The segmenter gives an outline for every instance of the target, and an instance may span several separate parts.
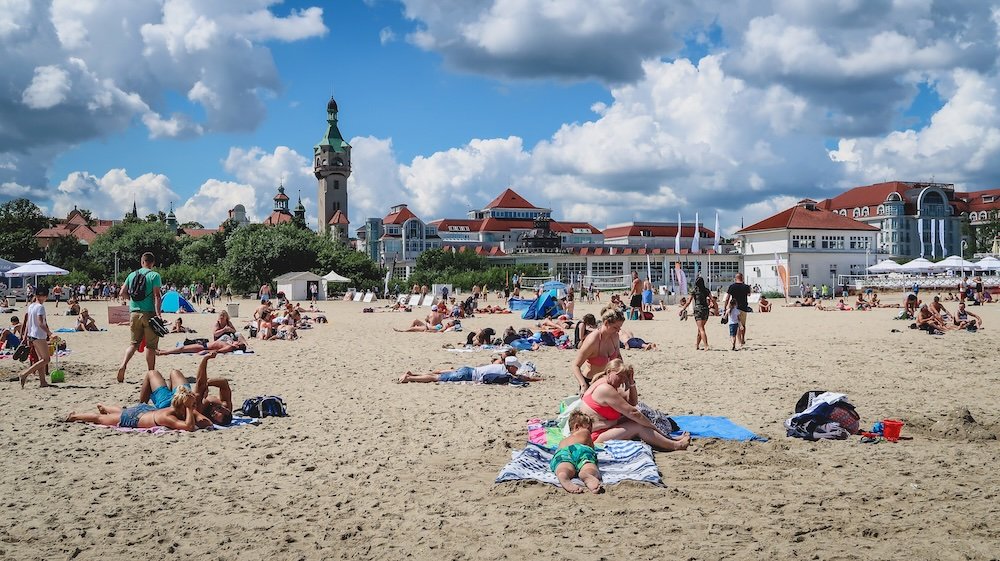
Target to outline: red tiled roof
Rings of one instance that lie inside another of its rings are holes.
[[[341,211],[343,210],[337,210],[332,217],[328,223],[329,225],[338,224],[349,224],[346,214]]]
[[[537,208],[511,189],[508,188],[487,205],[485,209],[502,208],[516,208],[533,209]]]
[[[277,211],[273,211],[270,216],[263,221],[263,224],[268,225],[276,225],[284,223],[289,223],[293,220],[291,214],[288,214]]]
[[[970,212],[977,212],[995,210],[1000,209],[1000,189],[994,189],[990,190],[985,190],[955,194],[967,203],[964,209]],[[983,201],[983,196],[990,196],[994,197],[994,201],[988,203]]]
[[[289,200],[288,196],[282,193],[280,193],[273,197],[273,200]]]
[[[468,227],[470,231],[479,231],[482,221],[477,219],[454,219],[446,218],[432,221],[429,224],[436,226],[439,231],[449,231],[449,227],[458,226]]]
[[[191,237],[196,238],[202,237],[216,233],[219,230],[215,229],[209,229],[205,228],[201,229],[195,228],[182,228],[181,230],[183,234]]]
[[[107,221],[101,220],[91,228],[94,232],[99,235],[104,233],[111,228],[113,224],[112,221]]]
[[[592,234],[602,234],[601,230],[600,230],[588,223],[584,222],[573,222],[551,221],[550,224],[550,230],[555,232],[574,233],[573,229],[587,229]]]
[[[615,238],[626,237],[641,237],[640,235],[642,230],[650,231],[652,237],[675,237],[677,233],[677,225],[645,226],[632,224],[630,225],[618,226],[606,228],[603,233],[606,240]],[[694,236],[695,229],[694,226],[681,226],[681,236],[690,238]],[[703,226],[700,226],[699,231],[702,238],[715,237],[715,232]]]
[[[818,203],[818,208],[829,210],[836,210],[843,209],[850,210],[857,207],[874,206],[884,203],[889,195],[894,192],[899,193],[904,202],[906,201],[905,192],[915,187],[910,183],[893,181],[858,187],[853,188],[837,196]]]
[[[39,238],[56,238],[68,235],[71,235],[71,232],[61,227],[54,227],[52,228],[46,228],[42,229],[36,233],[34,237]]]
[[[403,224],[404,222],[413,218],[417,218],[415,214],[406,207],[404,206],[399,211],[388,215],[383,218],[383,224]]]
[[[750,232],[777,229],[803,229],[877,231],[879,228],[858,221],[817,207],[813,210],[809,210],[803,205],[797,205],[776,214],[759,222],[739,230],[738,234]]]

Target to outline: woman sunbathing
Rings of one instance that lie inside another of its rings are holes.
[[[172,429],[190,431],[195,430],[195,394],[185,387],[181,387],[176,390],[169,408],[157,409],[153,405],[141,404],[126,408],[105,406],[101,404],[97,405],[98,413],[81,413],[71,412],[64,420],[68,422],[85,422],[107,426],[127,428],[152,428],[161,426]]]
[[[217,321],[215,324],[213,332],[213,338],[217,340],[224,335],[228,334],[230,335],[234,335],[239,332],[232,323],[229,315],[227,311],[224,310],[219,313]]]
[[[413,321],[410,327],[406,329],[402,329],[392,328],[397,332],[425,332],[440,333],[460,330],[461,324],[459,319],[443,319],[440,323],[434,324],[429,324],[428,321],[418,319]]]
[[[230,353],[239,350],[244,352],[247,348],[247,343],[242,334],[238,334],[235,338],[229,335],[225,335],[218,340],[205,343],[194,343],[167,350],[157,350],[156,356],[189,353],[205,353],[213,351],[219,354]]]
[[[555,330],[567,332],[572,330],[573,326],[573,321],[569,319],[567,315],[561,315],[558,319],[554,320],[546,318],[536,325],[544,331],[551,331]]]
[[[687,449],[691,436],[687,433],[676,439],[659,431],[654,424],[637,409],[638,398],[632,366],[624,364],[621,359],[614,359],[608,363],[606,368],[594,378],[589,388],[582,395],[580,409],[594,420],[592,438],[597,444],[611,440],[631,440],[637,438],[659,450],[670,451]]]
[[[76,331],[100,331],[93,317],[89,313],[88,309],[82,309],[78,318],[76,329]]]

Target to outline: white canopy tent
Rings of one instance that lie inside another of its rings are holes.
[[[351,279],[342,276],[334,271],[330,271],[327,275],[323,276],[321,282],[322,282],[321,295],[324,299],[329,294],[328,289],[328,283],[350,283]]]
[[[922,258],[918,258],[899,266],[899,272],[912,273],[918,273],[929,272],[933,263],[926,259]]]
[[[968,261],[957,255],[952,255],[938,262],[931,264],[929,268],[932,271],[943,271],[952,270],[956,271],[969,270],[974,270],[976,266],[975,263]]]
[[[39,276],[60,276],[70,274],[67,270],[47,264],[40,260],[32,260],[25,264],[7,271],[4,275],[11,278],[18,277],[35,277],[35,287],[38,283],[37,280]]]
[[[896,272],[900,271],[900,265],[894,261],[887,259],[871,266],[867,269],[869,273],[882,274]]]
[[[983,271],[996,271],[1000,270],[1000,259],[990,256],[982,259],[976,263],[975,262],[976,270]]]

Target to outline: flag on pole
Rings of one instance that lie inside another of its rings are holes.
[[[717,254],[720,253],[721,245],[720,246],[719,220],[719,216],[717,211],[715,219],[715,237],[713,247],[713,249]]]
[[[692,253],[700,253],[700,241],[699,220],[699,216],[697,212],[696,214],[695,225],[694,236],[693,236],[691,249]]]
[[[647,260],[647,281],[652,282],[651,267],[651,263],[650,256],[647,252],[646,256]]]
[[[930,241],[931,257],[932,259],[936,258],[936,249],[937,245],[936,240],[936,220],[930,218],[930,235],[929,239]]]
[[[675,238],[675,254],[679,255],[681,252],[680,248],[681,230],[681,215],[679,211],[678,215],[677,232]]]
[[[940,243],[942,250],[942,257],[947,255],[946,239],[945,230],[945,220],[940,218],[938,231],[939,233]]]
[[[925,254],[924,233],[924,222],[922,218],[918,218],[918,236],[920,240],[920,257],[923,258]]]

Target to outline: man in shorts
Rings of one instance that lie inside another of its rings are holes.
[[[232,421],[233,400],[230,385],[225,378],[208,378],[207,368],[208,361],[218,356],[214,351],[203,356],[200,362],[194,388],[195,398],[196,425],[201,428],[207,428],[214,425],[228,426]],[[139,403],[150,403],[158,409],[169,408],[172,400],[179,388],[184,387],[193,390],[182,372],[176,369],[171,371],[169,380],[164,380],[163,376],[156,370],[148,372],[144,379],[139,398]],[[218,397],[212,395],[208,392],[213,386],[220,392]]]
[[[737,335],[740,346],[745,345],[746,326],[747,314],[751,309],[749,306],[748,300],[751,290],[749,286],[744,283],[744,277],[742,273],[735,274],[735,282],[731,284],[727,290],[727,295],[723,309],[728,310],[730,307],[731,300],[735,300],[735,305],[739,312],[739,326]]]
[[[123,362],[117,373],[117,379],[119,383],[123,383],[128,363],[140,345],[144,340],[147,366],[147,371],[155,370],[156,354],[159,338],[153,330],[150,324],[150,319],[161,314],[161,291],[162,281],[160,275],[151,269],[157,264],[154,255],[148,251],[141,256],[141,267],[129,274],[119,291],[119,298],[129,300],[131,337],[129,346],[126,350]],[[145,276],[145,286],[142,294],[134,297],[129,294],[130,288],[138,275]]]
[[[629,319],[642,319],[642,293],[641,282],[638,275],[638,272],[632,271],[631,276],[632,274],[630,293],[630,302]]]

